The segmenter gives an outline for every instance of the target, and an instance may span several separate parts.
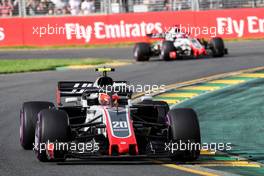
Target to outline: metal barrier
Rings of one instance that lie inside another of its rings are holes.
[[[199,7],[200,10],[220,9],[241,8],[251,8],[264,7],[264,0],[200,0]]]
[[[0,17],[23,16],[21,17],[32,16],[47,16],[68,15],[75,16],[103,14],[122,13],[126,13],[160,11],[173,11],[192,10],[196,11],[203,10],[219,9],[240,8],[251,8],[264,7],[264,0],[0,0]]]

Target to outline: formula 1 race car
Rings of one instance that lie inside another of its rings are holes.
[[[21,109],[20,116],[20,142],[22,147],[27,150],[33,148],[37,158],[41,161],[65,161],[66,158],[78,158],[85,159],[89,158],[118,157],[167,157],[173,160],[189,161],[198,159],[200,152],[200,147],[201,142],[199,124],[195,111],[191,109],[169,109],[168,103],[161,101],[153,101],[150,97],[146,97],[136,103],[131,100],[132,92],[129,90],[127,81],[115,81],[110,77],[106,76],[108,71],[115,71],[111,68],[98,68],[97,71],[103,72],[103,76],[99,77],[95,82],[84,81],[62,82],[58,82],[57,95],[57,108],[53,103],[41,101],[24,102]],[[180,150],[183,145],[184,149]]]
[[[188,57],[189,58],[197,58],[205,56],[216,57],[222,57],[226,54],[228,54],[228,50],[225,47],[223,39],[219,37],[212,38],[208,41],[201,39],[191,37],[187,34],[180,31],[179,27],[172,27],[170,30],[164,33],[152,34],[147,34],[148,37],[153,38],[158,38],[163,40],[153,43],[155,44],[140,42],[142,43],[136,43],[133,50],[133,56],[136,61],[148,61],[152,57],[159,56],[161,59],[166,61],[179,59]]]

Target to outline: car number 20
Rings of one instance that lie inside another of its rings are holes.
[[[117,129],[124,128],[128,128],[128,125],[126,121],[114,121],[112,122],[113,128]]]

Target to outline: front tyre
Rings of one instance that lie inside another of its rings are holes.
[[[201,143],[200,130],[198,119],[196,114],[194,110],[192,109],[185,108],[181,108],[179,109],[173,109],[169,111],[167,115],[169,126],[169,136],[171,143],[171,149],[173,149],[172,146],[178,146],[177,150],[170,151],[170,158],[173,160],[192,161],[198,159],[200,152]],[[176,149],[176,147],[173,148]]]
[[[35,101],[33,102],[27,102],[23,103],[22,107],[20,111],[20,143],[24,150],[31,150],[33,147],[34,138],[35,130],[35,126],[37,119],[38,114],[41,110],[51,108],[55,107],[54,106],[54,104],[50,102]]]
[[[43,162],[48,161],[64,161],[65,159],[65,148],[58,148],[58,146],[65,146],[64,143],[65,144],[70,141],[70,136],[71,132],[69,124],[69,119],[67,114],[65,111],[54,109],[45,109],[47,110],[42,110],[39,114],[38,119],[36,124],[35,141],[35,153],[38,160]],[[52,158],[47,154],[47,150],[49,146],[46,144],[53,144],[54,150],[54,154]],[[55,146],[56,142],[58,144],[62,144],[64,145],[59,145]]]

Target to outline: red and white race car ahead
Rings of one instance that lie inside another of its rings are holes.
[[[225,47],[223,39],[219,37],[212,38],[208,41],[192,37],[187,34],[180,31],[178,27],[172,27],[170,30],[164,33],[152,34],[146,35],[151,38],[159,38],[163,40],[156,42],[153,44],[144,42],[136,43],[134,47],[133,54],[134,58],[138,61],[148,61],[152,57],[159,56],[161,59],[166,61],[179,59],[188,57],[189,58],[197,58],[205,56],[216,57],[222,57],[226,54],[228,54],[228,50]]]

